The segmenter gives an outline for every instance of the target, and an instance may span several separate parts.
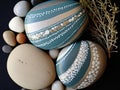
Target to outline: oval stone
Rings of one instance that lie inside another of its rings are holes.
[[[20,86],[27,89],[37,90],[38,89],[42,89],[47,87],[52,84],[52,83],[55,79],[56,75],[55,68],[55,66],[49,55],[43,51],[37,48],[30,44],[22,44],[18,46],[14,49],[13,50],[10,54],[7,61],[7,70],[9,75],[14,82]]]
[[[23,1],[25,0],[21,1],[20,1],[16,3],[13,9],[14,14],[20,17],[25,17],[27,13],[30,9],[30,3],[27,1]]]
[[[88,23],[88,16],[84,9],[81,7],[80,3],[73,0],[51,0],[39,4],[31,9],[28,13],[25,18],[25,30],[28,37],[31,43],[37,47],[47,50],[54,49],[56,49],[64,47],[70,44],[79,38],[82,34],[86,27]]]
[[[3,38],[6,43],[11,46],[15,46],[17,44],[16,40],[15,36],[16,37],[14,32],[13,32],[9,30],[5,31],[3,33]]]
[[[92,84],[100,78],[104,71],[106,66],[106,60],[107,58],[105,52],[101,46],[97,44],[90,41],[80,41],[82,42],[78,42],[71,44],[71,45],[64,48],[60,53],[57,59],[56,66],[57,74],[62,83],[68,87],[76,89],[82,89],[87,87]]]
[[[19,33],[24,32],[24,23],[22,18],[16,16],[12,18],[9,23],[9,28],[13,31]]]

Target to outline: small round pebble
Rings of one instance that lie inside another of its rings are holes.
[[[64,90],[64,85],[58,80],[56,80],[52,85],[51,90]]]
[[[3,32],[3,38],[6,43],[11,46],[15,46],[17,43],[16,42],[15,33],[9,30],[7,30]]]
[[[34,6],[46,0],[31,0],[32,5]]]
[[[9,27],[12,31],[17,32],[19,33],[24,32],[24,23],[22,18],[20,17],[15,16],[15,17],[12,18],[9,23]]]
[[[25,16],[30,9],[30,3],[27,1],[20,1],[17,3],[16,4],[13,9],[14,14],[20,17],[25,17]]]
[[[19,44],[22,44],[26,42],[27,40],[27,39],[24,33],[19,33],[18,35],[17,33],[16,39]]]
[[[54,50],[49,50],[49,55],[50,55],[52,59],[56,59],[59,53],[59,50],[57,49],[52,49]]]
[[[5,53],[10,53],[12,51],[12,47],[8,45],[4,45],[2,48],[2,51]]]

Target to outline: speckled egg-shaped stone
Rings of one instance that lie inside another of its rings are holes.
[[[37,47],[47,50],[52,49],[56,49],[61,48],[65,46],[70,44],[80,37],[82,33],[85,29],[88,23],[88,16],[85,11],[81,6],[80,3],[73,0],[51,0],[39,4],[31,9],[26,16],[25,21],[25,30],[28,37],[31,43]]]
[[[52,84],[55,79],[56,75],[55,68],[55,66],[49,55],[43,51],[30,44],[23,44],[18,46],[14,49],[13,49],[8,58],[7,63],[7,70],[9,75],[14,82],[20,86],[24,88],[29,89],[36,90],[45,88]]]
[[[7,30],[3,32],[3,38],[6,43],[11,46],[15,46],[17,44],[16,39],[15,33],[9,30]]]
[[[25,16],[30,9],[30,3],[27,1],[23,0],[18,2],[17,2],[14,7],[13,10],[14,14],[20,17],[25,17]]]
[[[9,23],[9,28],[13,31],[19,33],[24,32],[24,23],[22,18],[20,17],[15,16],[15,17],[12,18]]]
[[[80,41],[82,42],[77,42],[72,44],[68,46],[63,49],[62,50],[59,55],[57,59],[56,66],[57,74],[62,83],[68,87],[76,89],[80,89],[85,88],[92,84],[97,80],[100,78],[104,71],[106,66],[106,56],[105,52],[100,45],[97,44],[90,41]]]

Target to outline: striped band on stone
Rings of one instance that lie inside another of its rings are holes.
[[[63,83],[68,86],[71,86],[75,84],[81,79],[84,74],[83,72],[83,75],[81,74],[82,75],[80,79],[80,76],[78,79],[77,75],[80,75],[78,74],[82,72],[80,72],[83,67],[82,67],[85,63],[85,62],[89,62],[89,60],[87,61],[87,59],[89,51],[89,47],[87,43],[83,41],[82,43],[81,41],[81,45],[78,53],[76,58],[73,63],[68,69],[68,70],[65,71],[65,72],[58,76]],[[78,80],[76,81],[75,77],[76,79],[76,76]],[[89,65],[88,63],[88,65],[87,68]],[[86,72],[85,70],[84,72]]]

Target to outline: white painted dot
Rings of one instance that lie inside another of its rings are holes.
[[[46,30],[45,33],[45,35],[48,35],[50,33],[49,30]]]

